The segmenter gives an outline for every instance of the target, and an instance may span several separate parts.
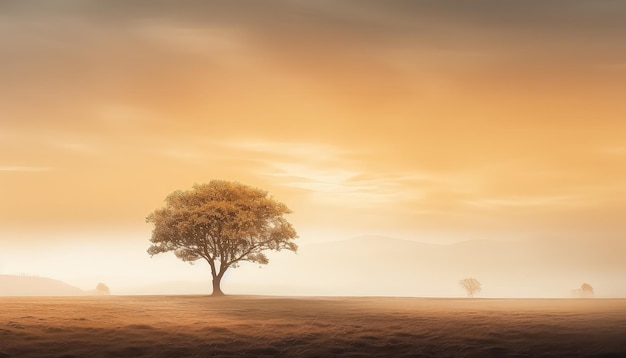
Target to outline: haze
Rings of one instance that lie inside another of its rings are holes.
[[[216,179],[234,180],[264,189],[294,210],[289,219],[299,233],[300,254],[280,253],[263,270],[252,264],[231,271],[223,286],[226,293],[463,296],[456,280],[472,274],[483,282],[486,297],[566,296],[583,282],[591,283],[599,296],[626,296],[625,238],[626,226],[626,3],[616,1],[559,0],[546,2],[458,1],[203,1],[15,1],[0,3],[0,274],[24,273],[55,278],[87,290],[105,281],[114,293],[208,293],[209,272],[206,264],[188,265],[169,255],[151,258],[146,254],[151,229],[143,219],[172,191]],[[408,240],[440,246],[441,259],[398,257],[395,252],[377,255],[375,267],[391,267],[382,287],[371,281],[371,272],[355,271],[376,247],[404,248]],[[346,253],[345,260],[320,254],[325,246]],[[458,246],[469,240],[475,260],[463,256]]]

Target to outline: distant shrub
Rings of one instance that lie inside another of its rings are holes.
[[[594,291],[593,287],[589,284],[587,283],[583,283],[580,288],[571,291],[573,297],[577,297],[581,298],[586,297],[593,297],[594,295]]]
[[[110,294],[110,290],[108,286],[106,284],[102,283],[98,283],[96,287],[96,293],[100,295],[108,295]]]
[[[580,289],[583,294],[583,296],[592,296],[594,295],[594,291],[593,287],[589,284],[587,283],[583,283]]]
[[[466,292],[469,297],[473,298],[475,294],[479,293],[482,289],[481,284],[477,279],[473,278],[466,278],[459,281],[459,285],[461,285]]]

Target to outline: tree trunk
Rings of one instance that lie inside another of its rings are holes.
[[[224,294],[220,287],[221,283],[221,276],[214,276],[212,282],[212,287],[213,289],[212,296],[224,296]]]

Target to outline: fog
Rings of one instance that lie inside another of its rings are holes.
[[[461,278],[473,277],[481,281],[483,289],[476,297],[573,297],[572,291],[579,288],[585,281],[593,286],[596,297],[626,297],[626,264],[623,259],[624,244],[617,246],[598,246],[594,241],[540,240],[522,240],[508,241],[478,240],[447,244],[431,244],[379,236],[362,236],[339,241],[302,244],[297,254],[288,251],[270,254],[270,264],[262,266],[244,262],[240,267],[228,270],[223,282],[223,290],[228,294],[288,295],[311,296],[398,296],[421,297],[464,297],[465,293],[458,283]],[[0,274],[39,276],[57,279],[88,292],[101,281],[110,287],[112,294],[211,294],[210,269],[206,262],[198,261],[192,265],[181,261],[172,254],[165,254],[149,257],[145,251],[147,241],[136,239],[125,242],[114,241],[108,246],[72,242],[61,245],[41,245],[41,247],[4,250],[0,256]]]

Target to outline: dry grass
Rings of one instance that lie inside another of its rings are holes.
[[[108,297],[44,298],[0,297],[0,357],[125,357],[286,356],[290,357],[353,356],[511,357],[520,356],[541,356],[568,357],[589,356],[626,357],[626,300],[584,299],[474,299],[364,298],[286,298],[237,296],[221,298],[198,296],[112,296]]]

